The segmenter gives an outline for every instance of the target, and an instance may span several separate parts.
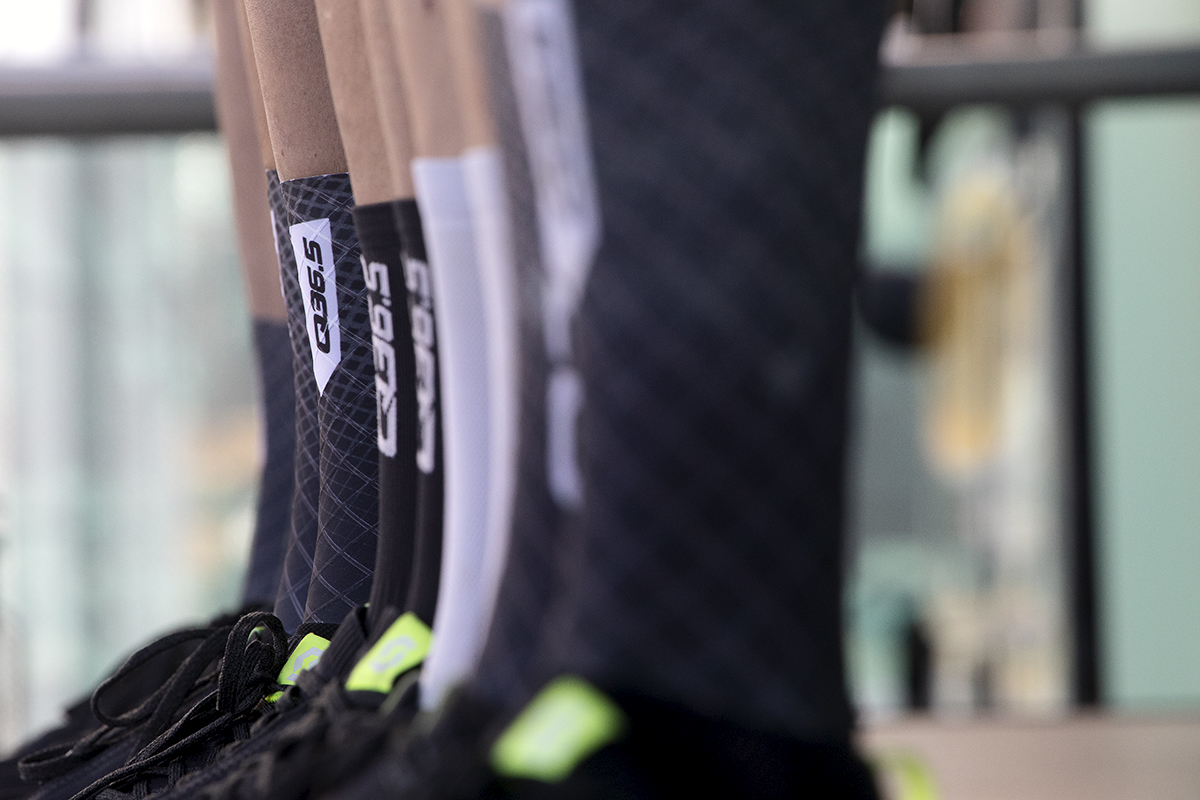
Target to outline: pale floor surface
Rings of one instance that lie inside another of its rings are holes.
[[[910,719],[868,726],[859,734],[863,749],[874,762],[883,765],[890,800],[1167,800],[1200,798],[1200,716],[1113,716],[1089,715],[1055,721]]]

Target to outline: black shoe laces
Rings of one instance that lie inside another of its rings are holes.
[[[227,778],[207,788],[201,795],[206,800],[248,800],[252,798],[263,798],[276,793],[292,794],[294,789],[302,791],[307,785],[306,777],[321,757],[321,748],[329,729],[331,717],[329,702],[336,690],[335,686],[329,685],[305,715],[283,729],[269,749],[255,756]]]
[[[226,641],[235,624],[234,618],[218,618],[209,626],[178,631],[164,636],[134,653],[109,677],[98,686],[91,699],[91,711],[99,725],[78,739],[34,752],[21,759],[18,768],[22,781],[44,783],[66,774],[114,744],[136,736],[135,752],[161,734],[190,702],[195,702],[214,679],[216,659],[223,653]],[[131,710],[121,713],[111,713],[105,707],[111,696],[128,697],[129,691],[128,681],[138,679],[139,669],[152,660],[182,645],[196,641],[201,642],[179,665],[171,675]]]
[[[315,795],[340,783],[363,766],[384,747],[392,731],[407,724],[416,711],[415,688],[420,671],[418,667],[402,677],[386,698],[368,698],[366,693],[348,693],[338,684],[327,684],[304,716],[284,729],[269,750],[255,756],[228,777],[206,788],[201,795],[202,800],[296,800]]]
[[[188,658],[189,662],[155,695],[161,694],[161,703],[148,712],[141,706],[123,717],[149,720],[142,738],[148,740],[126,765],[101,778],[74,796],[73,800],[146,797],[154,787],[173,786],[188,771],[207,765],[226,744],[248,738],[256,710],[267,695],[282,688],[276,681],[289,653],[289,639],[279,619],[270,613],[260,612],[244,615],[222,638],[210,637]],[[187,696],[206,666],[219,656],[221,660],[214,690],[208,680],[208,691],[171,725],[172,712],[179,709],[179,701],[171,709],[168,702]]]

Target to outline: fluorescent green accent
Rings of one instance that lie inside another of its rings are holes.
[[[430,629],[412,613],[406,613],[393,622],[381,638],[356,665],[346,681],[345,688],[351,691],[373,691],[386,694],[390,691],[397,677],[422,662],[429,649],[432,635]]]
[[[302,639],[292,652],[282,669],[277,682],[284,685],[293,685],[300,673],[315,666],[330,644],[330,641],[313,633],[309,633]],[[283,692],[278,692],[269,696],[267,700],[273,702],[281,696]]]
[[[932,773],[921,758],[912,754],[887,754],[873,760],[873,765],[882,778],[887,777],[886,784],[893,792],[889,795],[896,800],[938,800],[939,796]]]
[[[285,685],[293,685],[300,673],[315,666],[330,644],[330,641],[313,633],[309,633],[300,642],[289,657],[281,671],[278,682]]]
[[[532,779],[555,784],[567,777],[580,762],[624,733],[626,726],[625,716],[611,700],[584,680],[571,676],[562,676],[549,683],[509,726],[493,747],[490,761],[498,774],[508,777]]]

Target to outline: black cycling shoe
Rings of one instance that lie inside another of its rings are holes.
[[[480,796],[526,800],[556,800],[560,798],[648,800],[684,796],[718,796],[724,798],[828,798],[832,800],[880,800],[871,773],[848,741],[807,741],[701,715],[678,705],[618,691],[606,696],[575,678],[558,678],[539,695],[497,741],[488,754],[494,776]],[[572,685],[571,690],[547,701],[549,692]]]
[[[209,679],[213,668],[211,655],[242,614],[215,617],[207,626],[171,632],[137,651],[94,691],[92,697],[69,708],[65,724],[28,744],[0,765],[0,796],[8,800],[22,800],[35,794],[40,798],[69,797],[101,774],[116,767],[170,723],[172,714],[181,713],[197,696],[182,684],[189,679],[179,677],[184,673],[191,677],[192,689],[197,689]]]
[[[255,724],[281,717],[303,705],[308,695],[295,685],[323,657],[338,626],[326,624],[306,624],[289,639],[279,619],[270,613],[254,613],[241,618],[227,636],[217,670],[204,687],[202,695],[166,729],[135,752],[123,764],[99,776],[72,797],[76,800],[91,798],[140,798],[170,789],[184,777],[208,766],[230,746],[249,739]]]
[[[206,800],[295,800],[320,794],[355,774],[384,748],[391,728],[403,724],[415,714],[415,679],[419,671],[414,670],[400,684],[384,710],[379,702],[365,703],[336,684],[328,684],[303,717],[284,727],[266,749],[242,760],[237,769],[220,781],[208,783],[197,791],[171,794],[171,800],[196,797]]]
[[[725,798],[828,798],[832,800],[879,800],[871,773],[848,742],[808,742],[702,716],[681,707],[631,694],[606,695],[580,679],[567,676],[552,681],[510,724],[498,726],[495,710],[462,692],[450,700],[441,715],[418,723],[409,734],[397,737],[382,757],[357,777],[324,796],[328,800],[376,800],[383,797],[416,800],[654,800],[684,796],[719,796]]]
[[[65,708],[63,723],[21,746],[0,763],[0,800],[25,800],[38,791],[39,783],[21,778],[20,762],[28,757],[45,752],[61,752],[104,725],[91,710],[91,695]],[[125,680],[116,689],[131,689],[115,700],[105,700],[115,707],[128,708],[143,701],[147,687],[157,688],[167,681],[193,647],[194,643],[184,643],[151,661],[150,666],[138,671],[148,673],[145,678]]]
[[[226,759],[222,770],[213,770],[181,785],[170,800],[200,797],[216,800],[292,800],[317,795],[355,775],[383,749],[392,730],[405,727],[416,713],[419,667],[429,646],[429,629],[412,614],[400,615],[390,610],[382,615],[384,632],[358,660],[343,682],[329,681],[304,715],[278,730],[275,735]]]
[[[22,759],[44,751],[59,751],[106,724],[92,712],[92,694],[65,709],[63,723],[21,746],[0,763],[0,800],[23,800],[36,792],[38,788],[37,782],[27,782],[21,778],[19,763]],[[174,631],[145,646],[158,652],[132,670],[125,670],[121,680],[116,680],[116,671],[107,682],[102,702],[109,709],[132,709],[146,700],[148,691],[153,691],[164,685],[198,645],[198,639],[193,639],[157,650],[164,641],[184,632]],[[251,606],[238,613],[218,616],[205,626],[209,630],[233,624],[243,614],[262,609]]]
[[[486,789],[492,776],[487,761],[487,746],[495,737],[499,713],[495,707],[463,690],[453,693],[438,712],[418,714],[409,725],[393,730],[386,747],[380,750],[376,758],[339,782],[312,796],[338,800],[365,800],[369,798],[476,798]]]

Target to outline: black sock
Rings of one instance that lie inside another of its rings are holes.
[[[417,506],[417,406],[414,355],[399,231],[391,202],[355,206],[354,222],[361,248],[369,301],[375,360],[377,438],[379,467],[379,536],[368,613],[368,629],[374,632],[385,609],[403,607],[412,573]]]
[[[317,411],[320,440],[320,489],[318,511],[318,533],[303,620],[338,624],[353,607],[367,602],[373,574],[378,522],[378,451],[376,443],[374,365],[366,291],[351,212],[353,200],[347,173],[292,179],[281,184],[289,217],[290,240],[305,293],[306,331],[313,358],[313,372],[320,394]]]
[[[581,674],[600,686],[670,701],[707,716],[801,738],[845,741],[852,719],[844,678],[841,612],[845,443],[851,295],[857,253],[863,156],[872,103],[883,4],[844,1],[817,4],[678,0],[656,3],[607,0],[576,3],[605,232],[577,329],[585,401],[581,425],[585,505],[580,530],[570,537],[561,628],[555,628],[558,670]]]
[[[561,513],[550,493],[547,471],[546,399],[549,371],[542,319],[545,276],[538,238],[533,184],[511,82],[502,21],[498,11],[481,12],[481,32],[491,81],[490,87],[505,168],[505,178],[512,223],[516,287],[520,381],[517,467],[511,529],[505,566],[483,650],[470,684],[473,694],[504,713],[512,713],[527,701],[540,685],[533,666],[541,645],[542,622],[555,590],[555,564]]]
[[[277,173],[269,169],[268,179],[271,207],[293,355],[295,418],[294,488],[286,553],[275,600],[275,613],[282,621],[287,631],[294,632],[302,621],[313,569],[313,555],[316,544],[320,476],[319,467],[320,438],[317,419],[318,392],[313,373],[311,349],[306,329],[306,317],[289,230],[290,223]]]
[[[613,796],[615,776],[622,776],[622,783],[639,787],[630,795],[637,797],[713,796],[765,800],[806,797],[828,800],[880,800],[871,771],[857,754],[849,739],[808,741],[707,718],[685,708],[635,695],[615,697],[632,723],[616,746],[602,750],[553,790],[557,797]],[[532,790],[527,796],[549,796]]]
[[[242,598],[243,605],[273,605],[277,595],[290,533],[291,508],[295,486],[296,423],[295,418],[295,378],[292,347],[287,323],[261,319],[254,322],[254,337],[262,395],[263,421],[265,432],[265,456],[260,481],[254,533]]]
[[[414,566],[405,608],[428,626],[432,627],[440,581],[444,503],[444,482],[437,346],[431,279],[418,208],[414,200],[400,200],[391,205],[399,229],[403,253],[411,335],[413,344],[418,423],[416,441],[417,490],[416,525],[414,541]]]

